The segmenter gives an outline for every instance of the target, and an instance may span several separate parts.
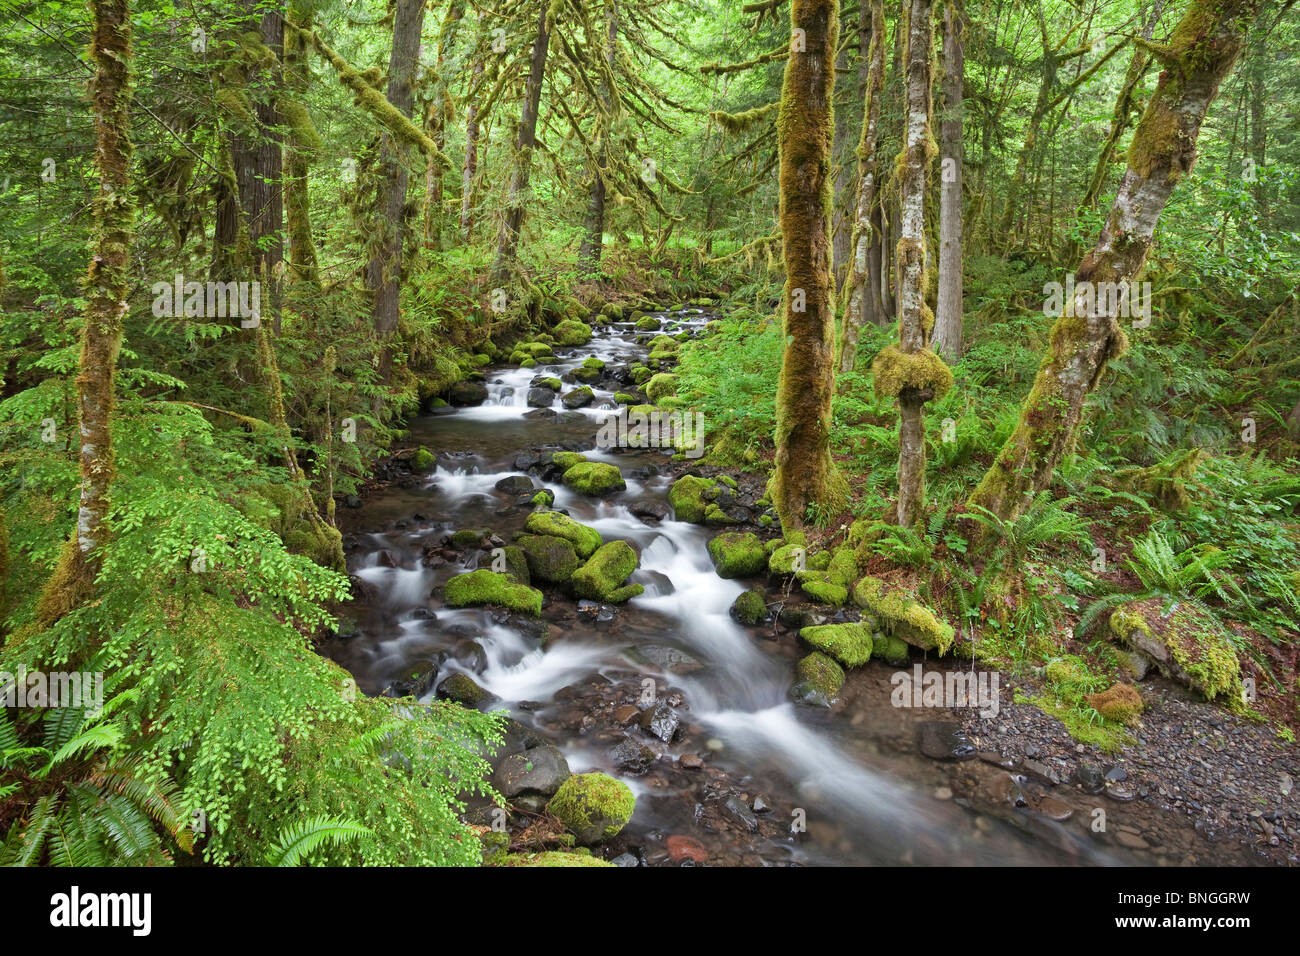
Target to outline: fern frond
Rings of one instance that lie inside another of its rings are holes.
[[[299,865],[304,857],[322,843],[329,842],[336,846],[372,834],[369,829],[355,822],[321,815],[310,818],[288,826],[282,831],[278,844],[267,853],[268,866],[289,867]]]

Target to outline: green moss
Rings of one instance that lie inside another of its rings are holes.
[[[723,511],[721,507],[714,503],[710,503],[705,507],[704,522],[711,525],[732,525],[741,523],[739,519],[733,518],[729,516]]]
[[[720,577],[731,578],[750,576],[761,574],[766,569],[768,557],[761,541],[755,534],[748,532],[728,532],[715,537],[708,542],[708,550]]]
[[[636,568],[639,559],[635,550],[625,541],[619,540],[602,545],[572,576],[573,591],[580,597],[600,601],[613,601],[616,592],[622,592],[621,599],[625,600],[636,595],[620,586]]]
[[[767,616],[767,610],[764,591],[756,588],[742,592],[734,601],[731,610],[732,617],[742,624],[752,626],[762,621]]]
[[[552,492],[546,489],[542,489],[535,494],[530,500],[531,504],[537,507],[548,508],[554,503],[554,496]]]
[[[626,483],[616,465],[599,462],[583,462],[575,465],[564,472],[562,479],[565,486],[584,495],[599,496],[626,489]]]
[[[636,395],[624,392],[616,392],[614,395],[614,401],[619,404],[624,405],[635,405],[641,402],[641,396]]]
[[[531,585],[531,578],[530,567],[525,553],[519,546],[509,545],[502,549],[506,564],[506,572],[520,584],[525,585]]]
[[[583,367],[589,369],[602,370],[606,367],[606,363],[602,360],[594,356],[586,358],[583,362]]]
[[[677,480],[671,487],[668,494],[668,499],[678,521],[697,523],[705,518],[706,502],[703,496],[714,485],[710,480],[688,475]]]
[[[800,630],[800,638],[816,649],[825,653],[846,667],[857,667],[869,661],[873,650],[873,639],[868,627],[861,622],[807,626]]]
[[[578,464],[590,461],[584,455],[574,452],[557,452],[552,454],[552,462],[560,466],[562,469],[567,470]]]
[[[421,447],[416,450],[411,459],[412,468],[417,472],[426,473],[433,470],[436,464],[436,458],[427,448]]]
[[[955,633],[952,627],[910,596],[898,592],[888,593],[885,583],[877,578],[868,575],[861,578],[853,588],[852,596],[855,604],[871,611],[880,619],[887,632],[922,650],[937,650],[940,655],[945,654],[954,642]]]
[[[800,660],[796,666],[796,671],[799,681],[828,700],[834,699],[841,689],[845,680],[844,670],[834,659],[819,651],[815,651]]]
[[[450,539],[453,546],[459,549],[463,549],[478,546],[484,538],[488,536],[490,532],[482,529],[462,529],[453,533]]]
[[[1167,511],[1184,511],[1191,507],[1186,485],[1193,483],[1196,472],[1206,453],[1200,449],[1192,449],[1150,467],[1120,469],[1114,472],[1112,479],[1114,486],[1122,490],[1141,492],[1155,498]]]
[[[586,384],[590,384],[599,380],[601,376],[601,370],[584,366],[573,369],[570,373],[575,381]]]
[[[527,567],[533,578],[545,583],[556,584],[568,583],[581,563],[572,543],[568,540],[557,536],[523,534],[516,539],[518,546],[525,558]]]
[[[660,328],[661,324],[660,320],[651,316],[644,316],[636,322],[635,326],[637,330],[644,331],[656,331]]]
[[[599,532],[580,523],[570,517],[559,512],[549,511],[537,511],[530,514],[525,523],[525,530],[533,534],[555,536],[570,541],[578,557],[585,559],[591,556],[601,544],[601,538]]]
[[[651,369],[644,365],[635,365],[630,369],[630,373],[633,383],[639,385],[643,384],[653,377],[654,373]]]
[[[452,577],[446,584],[445,595],[447,604],[452,607],[491,605],[502,607],[540,617],[543,594],[536,589],[516,583],[509,575],[481,569]]]
[[[657,403],[662,399],[674,394],[677,382],[677,376],[669,373],[661,373],[653,376],[646,385],[646,394],[652,403]]]
[[[590,855],[571,851],[552,850],[543,852],[508,854],[499,863],[491,864],[505,867],[550,868],[591,867],[615,867],[615,864],[599,859]]]
[[[544,387],[556,392],[560,391],[562,387],[562,383],[560,379],[555,377],[541,377],[536,382],[536,387]]]
[[[905,353],[891,345],[881,351],[871,365],[876,394],[886,397],[896,397],[905,389],[921,390],[932,389],[935,398],[941,397],[952,388],[954,381],[951,371],[941,357],[928,348],[912,353]]]
[[[635,809],[635,798],[631,790],[623,783],[602,773],[585,773],[571,776],[563,783],[546,808],[572,832],[579,843],[592,844],[608,839],[618,834],[630,819]]]
[[[910,655],[909,645],[900,638],[878,632],[873,635],[873,656],[879,660],[883,660],[891,666],[904,666],[908,663]]]
[[[1084,699],[1106,719],[1117,723],[1132,724],[1141,713],[1144,707],[1140,692],[1134,686],[1124,683],[1116,683],[1105,692],[1089,695]]]
[[[1160,598],[1150,598],[1118,607],[1112,614],[1109,622],[1111,631],[1127,644],[1155,660],[1158,667],[1172,679],[1179,680],[1213,699],[1221,694],[1229,694],[1229,703],[1240,703],[1240,667],[1230,635],[1210,611],[1198,602],[1184,600],[1166,611]]]
[[[557,343],[563,346],[578,346],[583,345],[590,341],[592,334],[591,326],[577,319],[566,319],[557,324],[553,330],[554,335]]]

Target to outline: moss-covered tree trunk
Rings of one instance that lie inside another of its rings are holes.
[[[287,95],[280,106],[288,129],[284,159],[285,171],[284,202],[289,243],[289,275],[292,281],[315,287],[319,282],[317,254],[311,230],[309,176],[311,163],[320,146],[320,139],[303,102],[309,85],[305,34],[311,32],[316,0],[289,0],[286,17],[290,29],[285,30],[283,68]]]
[[[949,363],[960,359],[962,346],[963,294],[963,252],[962,186],[964,157],[962,152],[964,54],[963,47],[964,15],[959,0],[947,0],[944,11],[944,72],[942,85],[943,101],[940,125],[940,151],[941,163],[938,282],[933,341],[935,351]]]
[[[1242,51],[1245,29],[1255,14],[1259,0],[1193,0],[1166,46],[1152,47],[1163,66],[1158,85],[1134,133],[1127,157],[1127,168],[1114,203],[1094,248],[1085,256],[1075,275],[1076,283],[1125,283],[1137,280],[1151,245],[1156,224],[1176,184],[1193,169],[1200,127],[1220,85]],[[1109,360],[1124,351],[1126,338],[1115,313],[1123,303],[1108,295],[1093,296],[1087,304],[1082,285],[1052,330],[1050,347],[1020,414],[1019,423],[970,499],[970,504],[988,509],[1007,521],[1017,516],[1036,493],[1049,485],[1056,467],[1071,446],[1083,414],[1084,401],[1098,384]]]
[[[596,157],[584,226],[584,237],[579,253],[579,261],[592,270],[598,270],[602,253],[606,211],[606,172],[609,163],[607,153],[610,146],[609,128],[613,118],[614,103],[608,77],[600,82],[600,131],[595,148]],[[606,11],[607,43],[605,54],[606,65],[612,78],[615,66],[618,23],[617,3],[610,0]]]
[[[850,245],[851,256],[844,288],[844,302],[839,358],[839,371],[845,373],[854,370],[861,327],[864,323],[885,324],[881,301],[881,273],[882,219],[879,189],[879,169],[878,154],[881,101],[885,80],[885,25],[883,0],[863,0],[863,12],[869,19],[859,27],[867,36],[866,77],[863,92],[863,123],[857,151],[858,163],[857,193]]]
[[[462,241],[467,244],[471,241],[473,232],[474,186],[478,163],[480,127],[477,105],[471,97],[466,104],[466,122],[465,149],[462,170],[460,220],[460,231]],[[475,88],[485,68],[482,53],[476,52],[473,62],[470,85],[471,91]]]
[[[780,203],[779,209],[786,280],[784,299],[784,354],[777,395],[775,472],[771,496],[783,526],[788,530],[802,526],[810,503],[824,510],[837,508],[844,499],[844,484],[830,456],[829,433],[834,381],[834,316],[831,265],[831,152],[834,122],[832,99],[838,27],[838,0],[791,0],[792,45],[785,71],[778,122]]]
[[[933,30],[933,10],[930,0],[911,0],[908,9],[905,91],[906,113],[905,142],[898,166],[900,174],[900,234],[897,248],[899,337],[898,349],[885,349],[877,359],[874,369],[877,391],[897,396],[900,415],[897,520],[900,525],[912,525],[921,517],[925,493],[924,406],[944,384],[942,362],[928,349],[935,319],[925,301],[926,272],[925,217],[927,182],[936,147],[931,130],[931,50]]]
[[[536,143],[536,132],[551,29],[549,18],[551,4],[545,0],[541,4],[537,31],[532,49],[530,65],[521,112],[512,174],[498,235],[496,251],[492,272],[492,285],[503,288],[510,284],[517,258],[519,240],[529,195],[532,152]]]
[[[439,32],[436,55],[436,69],[426,107],[425,120],[427,134],[440,151],[444,148],[447,117],[454,108],[445,73],[447,57],[454,46],[466,8],[466,0],[453,0],[448,5]],[[424,239],[427,249],[442,249],[444,169],[440,163],[431,163],[427,165],[424,225]]]
[[[1135,109],[1134,100],[1138,85],[1146,73],[1151,61],[1151,54],[1145,46],[1137,45],[1134,50],[1113,112],[1109,130],[1088,185],[1078,207],[1078,214],[1090,212],[1095,205],[1109,177],[1118,143],[1127,130]],[[1156,0],[1144,26],[1142,37],[1149,42],[1163,11],[1164,0]]]
[[[89,89],[96,137],[95,165],[99,175],[99,188],[94,201],[94,246],[85,282],[86,304],[77,385],[80,438],[79,459],[81,482],[76,529],[42,595],[37,612],[38,625],[47,627],[92,597],[107,532],[105,525],[114,473],[114,452],[110,428],[115,398],[115,372],[123,335],[123,322],[127,309],[135,209],[132,198],[129,104],[131,100],[131,29],[129,0],[92,0],[91,58],[95,68]]]
[[[406,199],[408,186],[407,145],[387,131],[382,140],[380,164],[380,184],[375,220],[377,228],[366,269],[366,287],[372,298],[372,325],[381,342],[378,371],[381,381],[389,381],[393,354],[390,339],[398,324],[403,245],[407,229]],[[397,0],[386,92],[386,100],[402,117],[409,119],[413,110],[415,72],[418,61],[425,8],[424,0]]]

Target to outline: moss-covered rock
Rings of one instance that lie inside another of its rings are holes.
[[[557,343],[563,346],[578,346],[583,345],[590,341],[592,334],[591,326],[577,319],[566,319],[554,326],[553,333]]]
[[[626,483],[617,465],[599,462],[584,462],[575,465],[564,472],[562,479],[565,486],[579,493],[590,496],[600,496],[627,489]]]
[[[594,393],[589,386],[583,385],[568,392],[561,396],[561,403],[568,409],[573,410],[590,404],[594,399]]]
[[[573,546],[579,558],[587,559],[601,546],[601,538],[599,532],[578,522],[570,517],[559,512],[551,511],[536,511],[529,515],[525,523],[525,530],[535,535],[549,535],[559,537],[569,541]]]
[[[1109,621],[1111,633],[1134,650],[1150,658],[1167,677],[1199,691],[1210,700],[1224,693],[1240,699],[1240,669],[1238,659],[1228,632],[1209,610],[1197,602],[1185,601],[1166,609],[1161,598],[1150,598],[1121,605],[1112,614]]]
[[[779,574],[791,574],[807,569],[807,541],[805,533],[801,531],[795,531],[785,536],[784,540],[778,540],[774,542],[776,546],[771,552],[769,562],[769,571]]]
[[[590,356],[583,360],[582,367],[590,369],[602,370],[606,367],[606,363],[601,359],[595,356]]]
[[[836,661],[822,652],[815,651],[799,661],[796,668],[798,679],[796,683],[791,689],[791,696],[797,701],[804,703],[814,703],[826,706],[837,696],[845,681],[844,671]]]
[[[717,536],[710,540],[707,547],[719,576],[726,578],[744,577],[760,574],[766,569],[768,556],[762,542],[755,534],[748,532],[729,532]]]
[[[657,331],[662,324],[660,319],[652,316],[647,315],[637,320],[635,326],[638,331]]]
[[[654,373],[651,369],[646,366],[641,364],[636,364],[630,370],[630,375],[634,384],[641,385],[653,377]]]
[[[671,486],[668,495],[668,500],[674,511],[676,520],[695,523],[704,520],[707,503],[703,496],[713,486],[713,482],[703,478],[688,475],[680,478]]]
[[[569,582],[581,563],[571,541],[557,536],[524,534],[517,537],[517,543],[525,558],[528,570],[533,578],[544,583],[561,584]]]
[[[657,403],[675,393],[677,381],[677,376],[669,373],[659,373],[650,378],[645,387],[646,394],[652,403]]]
[[[590,845],[609,839],[618,834],[630,819],[635,809],[635,797],[626,784],[602,773],[585,773],[569,777],[548,804],[547,809],[562,822],[580,844]]]
[[[749,626],[755,625],[765,619],[767,615],[767,610],[764,591],[756,588],[742,592],[734,601],[730,612],[732,617],[740,623]]]
[[[413,470],[420,473],[426,473],[434,470],[436,463],[436,459],[432,452],[424,447],[419,447],[411,457],[411,465]]]
[[[576,452],[556,452],[551,455],[552,462],[560,467],[561,469],[566,470],[577,464],[585,462],[589,460],[586,456]]]
[[[599,867],[607,868],[616,867],[614,864],[590,855],[571,851],[551,850],[542,852],[507,854],[498,861],[489,864],[506,867],[543,868]],[[486,857],[484,862],[489,862]]]
[[[589,385],[598,381],[602,377],[602,372],[597,369],[586,367],[579,367],[574,369],[569,373],[575,381]]]
[[[559,392],[562,387],[562,383],[559,378],[552,376],[539,376],[532,381],[531,386],[547,388],[555,392]]]
[[[874,645],[872,634],[866,624],[859,622],[802,627],[800,631],[800,638],[814,648],[825,653],[846,667],[858,667],[870,660]]]
[[[619,391],[614,394],[614,401],[619,404],[632,406],[643,402],[643,397],[639,395]]]
[[[853,588],[852,597],[858,607],[871,610],[880,620],[887,633],[923,650],[935,650],[941,655],[946,653],[954,641],[955,633],[952,627],[905,592],[889,591],[883,580],[867,575],[861,578]]]
[[[586,599],[617,603],[642,593],[643,588],[638,585],[623,588],[623,583],[636,568],[639,560],[637,553],[626,541],[618,540],[603,545],[572,575],[572,584],[575,594]]]
[[[470,677],[463,673],[453,673],[439,682],[436,691],[436,696],[441,699],[450,700],[470,708],[477,708],[489,705],[498,700],[492,693],[481,687]]]
[[[485,529],[459,529],[450,536],[451,545],[459,550],[479,546],[482,542],[491,532]]]
[[[503,607],[523,613],[540,616],[543,595],[540,591],[518,583],[509,575],[484,569],[480,569],[453,577],[446,583],[445,596],[447,604],[452,607],[491,605]]]
[[[910,654],[909,645],[899,637],[878,632],[873,637],[873,657],[879,660],[883,660],[891,666],[903,666],[908,663]]]
[[[525,552],[519,546],[509,545],[502,549],[506,567],[505,573],[509,574],[518,583],[524,585],[531,585],[530,569]]]
[[[1105,691],[1085,696],[1085,701],[1107,720],[1127,724],[1133,723],[1143,710],[1144,704],[1140,693],[1136,687],[1126,683],[1116,683]]]
[[[715,502],[711,502],[706,505],[703,520],[705,524],[720,526],[733,525],[741,523],[740,520],[729,515]]]
[[[836,606],[843,605],[848,598],[849,590],[858,572],[858,565],[852,548],[842,545],[830,556],[825,570],[810,569],[795,573],[801,588],[810,598],[820,603]]]
[[[554,502],[554,495],[549,489],[541,489],[530,498],[530,503],[536,507],[549,508]]]

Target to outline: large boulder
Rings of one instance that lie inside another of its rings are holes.
[[[922,650],[935,650],[942,656],[951,646],[955,637],[954,629],[906,592],[889,588],[881,579],[866,575],[854,585],[852,593],[853,601],[858,607],[870,610],[879,618],[886,632]]]
[[[474,406],[482,404],[488,398],[488,388],[483,382],[470,380],[459,382],[452,386],[449,393],[450,404],[458,406]]]
[[[1157,668],[1168,677],[1198,691],[1210,700],[1224,693],[1239,701],[1241,684],[1239,661],[1228,633],[1210,611],[1196,602],[1184,601],[1167,608],[1162,598],[1152,598],[1126,603],[1112,612],[1109,622],[1111,634],[1130,648],[1152,660]]]
[[[570,776],[561,786],[546,808],[567,827],[579,844],[590,845],[609,839],[617,835],[631,818],[635,808],[635,797],[626,784],[602,773],[595,772]]]
[[[551,745],[543,745],[523,752],[509,755],[501,761],[491,780],[498,791],[513,804],[538,813],[572,774],[562,751]]]
[[[592,338],[592,331],[591,326],[577,319],[566,319],[554,326],[553,333],[558,344],[564,346],[578,346],[586,344]]]
[[[746,577],[760,574],[766,569],[768,556],[761,540],[752,532],[727,532],[709,540],[707,548],[719,576],[726,578]]]
[[[540,617],[543,594],[536,589],[517,583],[511,575],[480,569],[455,576],[448,580],[445,590],[445,598],[448,606],[455,607],[490,605],[502,607]]]
[[[574,572],[572,579],[573,591],[580,597],[608,603],[619,603],[643,593],[644,589],[641,584],[623,585],[628,576],[635,570],[639,559],[637,553],[626,541],[618,540],[602,545],[581,568]]]
[[[874,645],[871,631],[865,623],[855,622],[801,627],[800,636],[806,643],[847,667],[856,667],[866,663],[871,657]]]
[[[594,398],[594,393],[590,387],[583,385],[563,395],[561,401],[565,408],[570,409],[576,409],[591,404]]]
[[[587,559],[601,546],[601,537],[598,531],[584,525],[565,514],[553,511],[538,511],[530,514],[525,523],[525,530],[535,535],[550,535],[562,538],[570,542],[579,558]]]
[[[581,564],[572,542],[559,536],[523,534],[518,537],[516,543],[523,552],[531,576],[539,581],[552,584],[567,583]]]
[[[841,689],[845,680],[844,671],[835,660],[821,652],[814,652],[801,659],[796,668],[799,679],[791,688],[790,695],[796,702],[817,706],[829,706]]]
[[[563,472],[562,480],[565,486],[582,494],[595,497],[625,490],[627,485],[618,467],[612,464],[600,462],[581,462]]]

